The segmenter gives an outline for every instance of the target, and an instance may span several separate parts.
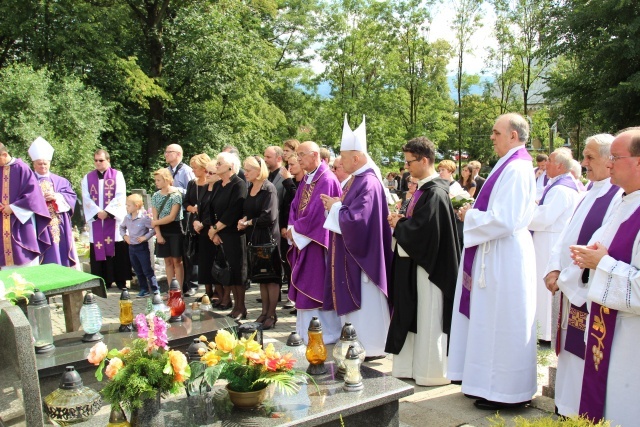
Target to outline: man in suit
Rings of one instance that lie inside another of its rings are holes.
[[[269,172],[268,180],[275,186],[278,197],[278,207],[281,211],[284,207],[284,201],[285,189],[283,183],[284,179],[281,173],[280,173],[283,168],[283,159],[284,153],[281,147],[277,146],[268,146],[264,152],[264,160]],[[289,247],[286,244],[286,239],[283,235],[280,247],[281,249]],[[286,227],[287,224],[279,224],[279,228]],[[281,257],[286,257],[286,252],[281,252]],[[281,301],[281,293],[279,293],[278,301]]]
[[[485,178],[481,177],[479,173],[481,169],[481,164],[478,160],[474,160],[468,163],[468,164],[473,170],[473,180],[475,181],[476,185],[475,197],[477,198],[478,195],[485,181]]]

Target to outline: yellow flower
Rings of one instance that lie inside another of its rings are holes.
[[[106,374],[109,379],[113,379],[119,371],[124,366],[123,362],[120,358],[114,357],[109,363],[107,367],[105,372]]]
[[[242,341],[245,341],[241,343],[245,346],[246,351],[254,353],[256,353],[260,352],[261,348],[262,348],[258,342],[252,339],[251,340],[247,340],[243,338]]]
[[[205,363],[206,363],[207,366],[213,366],[217,365],[221,358],[220,356],[219,356],[214,352],[209,351],[205,355],[201,357],[201,361]]]
[[[199,338],[200,341],[205,343],[209,341],[207,339],[206,336],[202,335],[201,335]]]
[[[221,330],[217,332],[215,338],[215,342],[218,349],[224,352],[228,353],[232,352],[236,345],[237,341],[235,337],[229,332],[225,330]]]
[[[185,356],[182,352],[178,351],[170,350],[169,353],[169,358],[174,372],[174,376],[175,381],[180,382],[185,381],[188,377],[186,370],[188,364],[187,360]]]

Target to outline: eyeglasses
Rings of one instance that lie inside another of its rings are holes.
[[[405,160],[404,164],[408,166],[410,166],[412,162],[419,161],[422,159],[414,159],[412,160]]]
[[[207,171],[209,170],[205,171],[205,174],[208,175],[215,175],[216,172],[212,171]]]
[[[624,158],[633,158],[640,157],[640,156],[615,156],[611,155],[608,157],[609,161],[610,161],[614,163],[618,160]]]
[[[94,159],[94,162],[103,163],[101,162],[106,162],[106,159]]]
[[[300,159],[301,158],[305,155],[311,154],[314,152],[298,152],[300,153],[296,153],[296,157]]]
[[[419,184],[416,182],[410,181],[409,180],[408,185],[415,185]]]

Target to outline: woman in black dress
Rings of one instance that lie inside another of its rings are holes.
[[[247,187],[245,182],[236,175],[240,167],[240,161],[237,155],[225,152],[218,155],[216,165],[216,174],[221,179],[213,185],[213,193],[210,205],[210,217],[211,225],[208,231],[208,236],[217,247],[222,247],[227,261],[231,269],[231,278],[229,286],[234,298],[234,308],[228,316],[237,320],[246,319],[245,292],[245,284],[247,277],[246,250],[246,241],[244,232],[237,229],[237,224],[243,215],[243,207],[247,192]],[[231,304],[223,300],[219,308],[223,310],[231,308]]]
[[[258,156],[253,156],[246,159],[244,163],[245,177],[250,184],[247,197],[244,202],[244,216],[238,223],[238,230],[244,230],[251,244],[266,244],[274,242],[279,246],[280,240],[280,231],[278,227],[278,196],[275,186],[267,180],[269,172],[263,159]],[[282,264],[280,258],[279,247],[272,254],[272,264],[275,268],[275,273],[271,277],[251,278],[253,282],[260,283],[260,290],[262,302],[262,311],[256,322],[262,323],[262,329],[267,330],[273,328],[277,321],[276,308],[280,291],[280,285],[282,278]]]

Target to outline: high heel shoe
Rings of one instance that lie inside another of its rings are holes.
[[[217,310],[227,310],[231,308],[232,308],[233,304],[231,303],[224,305],[220,303],[220,304],[215,305],[214,308]]]
[[[262,314],[254,321],[257,323],[262,323],[267,319],[267,315],[266,314]]]
[[[229,314],[226,316],[230,317],[236,321],[245,320],[246,320],[247,316],[247,310],[245,310],[245,311],[241,313],[236,315]]]
[[[277,316],[275,315],[271,315],[273,316],[268,316],[266,320],[263,323],[262,330],[269,330],[275,327],[275,326],[277,322]]]

